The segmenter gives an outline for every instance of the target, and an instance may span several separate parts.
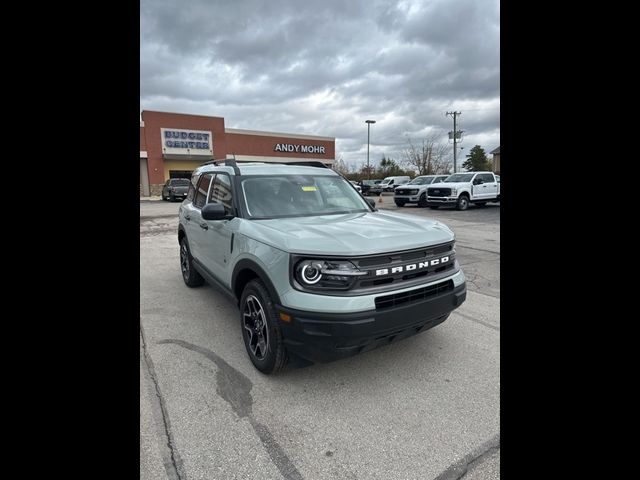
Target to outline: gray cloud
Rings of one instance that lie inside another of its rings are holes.
[[[315,1],[285,0],[274,2],[251,0],[191,0],[187,1],[141,0],[141,46],[140,109],[223,116],[228,127],[336,136],[336,153],[352,165],[366,163],[367,117],[378,121],[371,129],[371,160],[378,162],[383,155],[398,159],[408,136],[416,140],[430,131],[443,131],[443,142],[453,123],[445,111],[461,110],[460,124],[465,133],[464,147],[471,148],[476,142],[489,151],[499,145],[499,2],[495,0],[438,0],[434,1],[334,0]]]

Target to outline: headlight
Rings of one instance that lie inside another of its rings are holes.
[[[451,194],[453,195],[457,195],[457,190],[456,188],[452,188],[451,190]]]
[[[339,290],[345,290],[351,288],[355,282],[358,276],[363,276],[369,273],[361,271],[352,263],[348,261],[307,259],[298,262],[295,266],[294,271],[295,279],[300,286],[306,289],[311,289],[328,290],[332,289]]]
[[[417,189],[413,189],[410,191],[410,195],[415,195],[419,192],[418,191]]]

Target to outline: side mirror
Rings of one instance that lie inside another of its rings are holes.
[[[376,204],[375,200],[371,199],[372,198],[367,198],[366,201],[368,202],[372,209],[376,210]]]
[[[224,205],[217,203],[210,203],[205,205],[202,209],[201,213],[204,220],[221,220],[226,218],[226,214]]]
[[[479,185],[483,183],[483,180],[481,179],[475,179],[473,182],[474,185]]]

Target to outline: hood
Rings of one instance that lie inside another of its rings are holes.
[[[263,220],[248,220],[242,223],[240,233],[284,251],[292,253],[345,256],[364,255],[397,251],[434,245],[454,240],[454,234],[447,226],[437,221],[422,218],[411,215],[386,212],[367,212],[350,214]]]
[[[428,187],[439,188],[437,187],[448,188],[458,188],[467,187],[472,183],[470,182],[440,182],[442,183],[428,185],[430,186]]]

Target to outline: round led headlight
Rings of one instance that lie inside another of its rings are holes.
[[[308,262],[304,262],[301,267],[300,272],[300,276],[304,282],[309,285],[316,284],[322,277],[321,269],[323,268],[323,264]]]

